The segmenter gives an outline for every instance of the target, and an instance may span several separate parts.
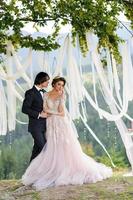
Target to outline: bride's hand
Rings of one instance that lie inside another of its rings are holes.
[[[62,91],[59,91],[59,95],[62,100],[63,98],[64,100],[65,96],[64,90],[60,90]]]

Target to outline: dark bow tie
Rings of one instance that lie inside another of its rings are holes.
[[[40,89],[39,92],[43,92],[44,94],[45,90],[44,89]]]

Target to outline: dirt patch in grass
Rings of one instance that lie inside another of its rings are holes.
[[[32,188],[30,187],[26,187],[21,184],[19,180],[10,180],[0,181],[0,200],[133,200],[133,177],[123,177],[122,174],[116,173],[114,173],[116,174],[112,177],[106,180],[92,184],[85,184],[81,186],[80,185],[72,186],[73,185],[57,187],[45,189],[41,191],[36,191]]]

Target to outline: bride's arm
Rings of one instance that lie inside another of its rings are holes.
[[[44,94],[43,101],[43,112],[50,114],[51,114],[47,103],[47,96],[48,98],[47,94]]]
[[[46,104],[44,105],[46,106],[43,106],[44,113],[45,111],[46,113],[52,115],[50,114],[54,115],[63,116],[65,115],[64,112],[64,108],[62,104],[59,104],[58,108],[58,112],[50,110]]]
[[[43,103],[43,112],[47,113],[48,114],[54,114],[49,108],[47,102],[47,97],[44,96]]]
[[[59,114],[57,115],[64,116],[65,116],[65,96],[62,96],[60,100],[59,107],[58,105],[58,110]]]

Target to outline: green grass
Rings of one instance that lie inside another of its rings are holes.
[[[35,191],[34,189],[30,188],[24,188],[20,182],[21,181],[13,180],[9,181],[9,180],[0,181],[0,200],[17,200],[15,199],[22,200],[133,200],[133,177],[123,177],[121,172],[115,172],[113,177],[110,178],[103,181],[92,184],[77,185],[73,186],[71,185],[45,189],[41,191]],[[10,197],[9,199],[7,198]]]

